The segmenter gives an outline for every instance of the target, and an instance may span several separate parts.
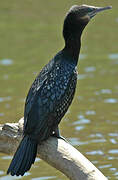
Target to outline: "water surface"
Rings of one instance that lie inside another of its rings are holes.
[[[62,135],[66,137],[70,142],[74,146],[81,152],[98,168],[111,180],[118,179],[118,96],[118,43],[117,39],[118,23],[116,20],[118,18],[117,13],[118,2],[116,0],[108,1],[104,0],[100,2],[94,0],[93,4],[90,0],[70,1],[63,0],[57,1],[32,1],[28,0],[24,1],[7,0],[1,1],[0,20],[0,101],[0,123],[11,122],[16,122],[23,116],[24,102],[27,92],[36,75],[45,64],[63,47],[64,43],[63,39],[61,35],[63,19],[66,12],[72,4],[88,4],[102,6],[112,5],[113,9],[100,14],[92,20],[84,32],[82,38],[82,46],[80,59],[78,67],[79,72],[77,89],[75,97],[70,109],[63,119],[60,125],[61,129]],[[37,159],[35,164],[31,169],[22,179],[43,180],[43,179],[66,180],[67,178],[58,171],[46,164],[43,160]],[[0,179],[2,180],[21,179],[21,177],[15,178],[6,175],[7,168],[10,162],[11,156],[7,156],[6,154],[0,154]]]

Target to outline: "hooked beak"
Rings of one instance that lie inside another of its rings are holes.
[[[92,18],[98,13],[105,10],[112,9],[112,6],[109,6],[105,7],[94,7],[91,12],[88,13],[88,15],[90,18],[91,19]]]

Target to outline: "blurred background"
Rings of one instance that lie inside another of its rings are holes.
[[[84,155],[111,180],[118,179],[118,95],[118,8],[118,1],[114,0],[90,1],[92,0],[67,0],[50,0],[43,1],[35,0],[36,1],[30,0],[4,0],[6,1],[1,0],[0,3],[0,123],[11,122],[17,122],[23,115],[25,98],[30,87],[35,77],[42,68],[64,45],[62,34],[63,21],[66,13],[71,6],[75,4],[85,4],[97,6],[103,6],[112,5],[112,10],[106,11],[99,14],[93,19],[91,21],[83,32],[81,53],[78,68],[79,73],[78,78],[78,83],[75,98],[68,112],[64,117],[60,125],[61,129],[61,134],[69,140],[71,144],[77,148]],[[68,179],[64,175],[41,160],[37,157],[36,162],[29,172],[23,177],[15,178],[6,175],[6,171],[12,157],[5,154],[0,154],[0,180],[22,179],[43,180],[49,179],[60,180],[64,180]]]

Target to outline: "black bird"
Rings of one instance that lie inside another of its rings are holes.
[[[81,36],[82,32],[92,17],[93,17],[99,12],[107,9],[111,9],[111,6],[103,8],[85,5],[80,6],[76,5],[71,7],[66,16],[64,21],[63,32],[63,36],[65,40],[65,45],[64,49],[57,53],[55,57],[45,66],[36,78],[31,87],[27,96],[25,105],[24,116],[24,129],[23,138],[16,152],[8,169],[7,173],[12,175],[24,175],[24,173],[28,171],[35,160],[37,152],[37,145],[41,143],[53,135],[61,139],[58,126],[62,118],[67,111],[73,99],[75,92],[77,80],[77,70],[76,68],[80,51],[81,43]]]

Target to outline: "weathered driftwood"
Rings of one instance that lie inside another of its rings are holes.
[[[60,139],[55,138],[51,137],[41,145],[38,146],[38,151],[37,156],[38,156],[45,161],[54,167],[59,170],[64,174],[71,180],[107,180],[107,179],[93,164],[78,151],[68,143]],[[0,125],[0,152],[6,153],[9,154],[13,154],[18,146],[20,139],[21,141],[22,136],[23,118],[17,123],[7,123],[3,125]]]

